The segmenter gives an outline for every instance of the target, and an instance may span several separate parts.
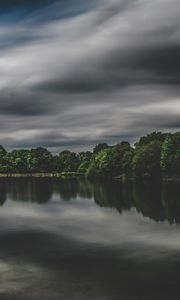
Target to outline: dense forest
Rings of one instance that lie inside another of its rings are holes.
[[[128,142],[123,141],[116,145],[110,146],[105,143],[99,144],[94,148],[92,152],[89,151],[77,153],[66,150],[54,155],[45,148],[40,147],[28,150],[26,149],[14,150],[9,152],[5,150],[3,146],[0,146],[0,173],[6,174],[19,173],[72,173],[83,174],[89,177],[96,178],[112,178],[117,177],[124,180],[129,178],[150,179],[155,179],[180,177],[180,133],[168,133],[154,132],[145,136],[141,137],[139,141],[132,147]]]

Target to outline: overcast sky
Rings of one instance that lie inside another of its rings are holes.
[[[171,131],[180,131],[180,0],[61,0],[57,1],[41,0],[0,0],[0,130],[0,143],[9,148],[45,146],[54,151],[68,148],[78,151],[82,149],[90,149],[97,143],[101,142],[116,143],[122,140],[127,140],[133,143],[141,135],[146,134],[154,130]]]

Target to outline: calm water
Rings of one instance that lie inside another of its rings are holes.
[[[143,300],[180,299],[180,226],[180,185],[171,184],[162,186],[140,185],[122,185],[118,183],[92,183],[85,181],[68,181],[37,179],[33,180],[15,179],[0,180],[0,300],[19,300],[24,299],[31,300],[85,300],[89,299],[102,300]]]

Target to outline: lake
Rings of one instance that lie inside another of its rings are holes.
[[[84,180],[26,179],[0,179],[0,299],[5,300],[42,300],[91,300],[151,300],[180,299],[179,281],[180,271],[180,184],[167,184],[157,185],[128,183],[123,185],[118,182],[91,182]]]

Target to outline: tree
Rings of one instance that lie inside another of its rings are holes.
[[[143,146],[149,144],[151,142],[156,141],[160,141],[158,142],[163,143],[167,135],[167,133],[157,132],[153,132],[149,134],[140,138],[139,143],[138,141],[135,145],[136,147],[141,146]]]
[[[53,171],[53,157],[51,153],[45,148],[41,147],[39,147],[35,149],[31,149],[28,155],[27,161],[28,169],[31,172],[49,172]]]
[[[97,145],[96,145],[93,150],[93,154],[97,155],[95,154],[97,154],[102,150],[109,148],[110,147],[106,144],[108,143],[101,143]]]
[[[160,159],[162,146],[160,141],[153,141],[145,145],[139,146],[135,149],[135,154],[132,161],[132,167],[134,175],[136,178],[147,179],[157,179],[161,178]]]
[[[7,152],[4,147],[0,145],[0,172],[6,172],[7,170],[7,159],[6,161]]]
[[[14,150],[8,153],[7,155],[8,167],[10,172],[17,173],[25,173],[29,171],[28,168],[27,159],[28,161],[29,150],[19,149],[21,150]]]
[[[79,161],[78,172],[81,173],[86,173],[87,170],[90,165],[91,161],[93,155],[92,152],[88,151],[84,152],[80,152],[78,156],[79,157]]]
[[[174,153],[174,147],[173,136],[170,134],[168,134],[162,146],[161,156],[160,163],[161,169],[163,174],[165,175],[169,175],[172,171],[172,164]]]
[[[76,153],[72,152],[68,150],[66,150],[62,152],[59,155],[59,162],[62,167],[62,171],[65,172],[76,172],[79,164],[79,159]]]
[[[94,157],[90,166],[86,174],[90,177],[99,177],[97,176],[106,177],[112,177],[125,174],[125,175],[129,175],[129,172],[131,168],[131,163],[132,155],[133,151],[130,145],[126,142],[124,142],[112,147],[106,148],[102,150]]]
[[[167,176],[179,176],[180,174],[180,133],[176,133],[174,134],[169,134],[166,138],[162,146],[161,159],[161,169],[164,175]]]

